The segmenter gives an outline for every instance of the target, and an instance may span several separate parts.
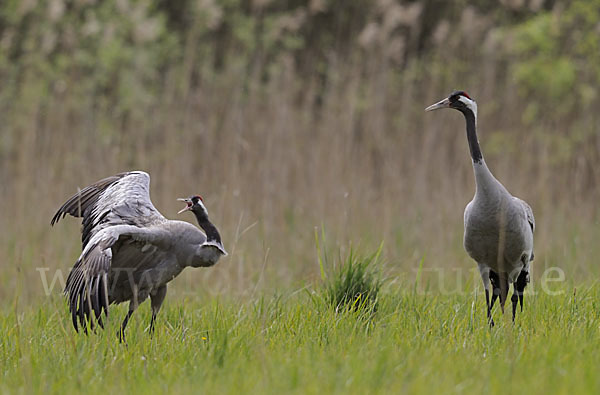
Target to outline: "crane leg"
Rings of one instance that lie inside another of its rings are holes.
[[[495,302],[498,298],[499,294],[499,288],[494,288],[492,292],[491,302],[490,311],[495,303]]]
[[[119,342],[125,342],[125,329],[129,320],[132,315],[134,311],[134,310],[131,309],[131,302],[130,304],[130,308],[121,325],[121,327],[118,333]]]
[[[166,296],[167,287],[166,284],[158,288],[155,292],[150,294],[152,314],[149,331],[151,337],[154,333],[156,317]]]
[[[490,309],[493,309],[493,307],[500,294],[501,290],[500,289],[500,279],[497,273],[494,272],[490,270],[490,279],[492,287],[492,291],[491,304]]]
[[[131,300],[130,300],[128,312],[123,321],[120,329],[118,333],[119,342],[125,342],[125,329],[127,325],[130,318],[139,305],[138,300],[138,288],[135,284],[132,286],[133,296]]]
[[[511,298],[512,304],[512,320],[514,324],[515,319],[517,304],[518,298],[516,289]]]
[[[529,279],[529,275],[528,271],[522,270],[518,278],[517,277],[517,282],[514,284],[514,288],[518,298],[521,310],[521,313],[523,310],[523,303],[524,295],[523,297],[525,287],[526,287],[530,280]]]
[[[523,311],[523,294],[522,292],[518,294],[519,301],[520,305],[520,309],[522,313]]]
[[[486,296],[487,314],[488,322],[490,326],[490,328],[494,326],[494,322],[491,315],[491,305],[490,300],[489,291],[486,287],[485,292]]]
[[[494,323],[491,315],[490,292],[491,287],[490,278],[490,269],[486,266],[478,263],[478,267],[483,283],[486,297],[487,317],[490,327],[494,327]]]
[[[508,293],[508,281],[505,279],[500,278],[499,297],[499,301],[501,308],[502,313],[504,314],[504,306],[507,299]]]

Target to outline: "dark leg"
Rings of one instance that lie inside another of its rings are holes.
[[[492,327],[494,326],[494,322],[491,315],[491,307],[490,300],[489,291],[486,287],[485,292],[486,298],[487,314],[488,322],[491,328]]]
[[[156,314],[157,313],[152,312],[151,320],[149,330],[150,336],[152,337],[154,333],[155,328]]]
[[[523,292],[520,292],[518,295],[520,305],[520,309],[522,313],[523,311]]]
[[[516,282],[513,284],[514,292],[512,297],[513,309],[513,321],[514,323],[516,313],[517,301],[519,302],[521,309],[521,313],[523,310],[523,298],[524,290],[526,286],[529,281],[529,274],[526,270],[522,270],[519,275]]]
[[[509,285],[508,284],[508,280],[501,275],[500,276],[500,277],[499,300],[501,308],[502,313],[504,314],[504,306],[507,298]]]
[[[490,281],[490,274],[491,272],[487,266],[482,264],[478,263],[478,269],[479,269],[483,284],[485,290],[487,314],[488,324],[493,328],[494,324],[491,313],[490,294],[490,290],[491,286]]]
[[[132,315],[134,311],[135,310],[131,310],[131,306],[130,309],[127,314],[125,318],[122,323],[121,327],[118,333],[119,342],[124,342],[125,340],[125,329],[129,320]]]
[[[133,313],[138,307],[139,303],[138,302],[138,289],[137,285],[133,284],[132,289],[133,296],[129,304],[129,310],[124,320],[118,333],[119,342],[125,342],[125,329],[127,325],[129,320]]]
[[[155,292],[150,294],[151,302],[152,314],[149,331],[150,335],[152,336],[154,332],[156,317],[160,309],[166,295],[167,288],[166,284],[157,289]]]
[[[512,320],[514,324],[515,319],[517,303],[518,300],[517,291],[515,290],[511,298],[512,304]]]
[[[530,280],[530,277],[528,272],[524,270],[522,270],[514,286],[518,297],[521,309],[521,313],[523,310],[523,296],[525,287],[526,287]]]
[[[493,291],[491,301],[490,311],[492,309],[495,302],[498,298],[500,291],[500,289],[498,288],[494,288]]]
[[[493,309],[493,306],[495,303],[500,294],[500,279],[498,275],[498,274],[493,271],[490,270],[490,279],[492,287],[492,293],[491,304],[490,309]]]

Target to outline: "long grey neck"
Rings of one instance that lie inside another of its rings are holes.
[[[222,244],[220,235],[216,227],[210,222],[206,216],[201,216],[194,212],[200,227],[206,232],[207,242],[216,242]]]
[[[488,168],[483,158],[476,132],[476,115],[469,109],[462,110],[466,123],[467,137],[475,176],[476,186],[476,195],[490,199],[500,197],[506,190],[495,178]]]
[[[482,162],[483,158],[479,144],[476,132],[476,115],[469,109],[462,111],[466,121],[467,138],[469,146],[471,156],[474,164]]]

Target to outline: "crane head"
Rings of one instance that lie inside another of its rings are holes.
[[[431,111],[443,108],[451,108],[456,109],[464,113],[470,110],[477,117],[477,104],[466,92],[462,91],[455,91],[446,98],[438,102],[431,105],[424,110],[427,111]]]
[[[208,218],[208,213],[206,208],[204,205],[202,197],[199,195],[195,195],[188,198],[178,198],[177,201],[182,201],[186,203],[186,207],[179,211],[178,214],[182,213],[186,211],[192,211],[198,214],[202,214]]]

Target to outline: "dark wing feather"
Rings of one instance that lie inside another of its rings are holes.
[[[67,200],[59,209],[51,220],[51,225],[53,225],[68,214],[69,214],[75,217],[85,217],[85,214],[88,213],[100,194],[113,183],[129,173],[121,173],[114,176],[108,177],[84,188]]]
[[[531,208],[528,203],[521,199],[515,197],[516,201],[520,203],[522,206],[525,212],[527,219],[528,222],[531,229],[532,233],[535,232],[535,219],[533,214],[533,210]],[[533,261],[534,257],[534,253],[532,249],[532,252],[530,256],[530,261]]]
[[[67,295],[74,328],[78,331],[78,323],[87,333],[87,323],[89,322],[93,330],[94,323],[92,312],[94,313],[99,324],[102,326],[101,313],[104,308],[105,315],[108,316],[108,295],[104,292],[108,287],[107,283],[112,257],[111,245],[117,240],[106,239],[101,240],[96,240],[85,249],[67,278],[65,293]]]
[[[170,248],[170,232],[159,228],[144,229],[128,225],[114,225],[101,230],[95,234],[86,246],[68,276],[64,292],[67,296],[74,328],[78,330],[80,325],[87,333],[87,326],[94,327],[94,316],[99,325],[103,327],[102,316],[102,310],[108,317],[109,295],[109,275],[114,268],[115,258],[118,267],[120,259],[123,264],[123,247],[133,243],[137,246],[133,249],[140,252],[129,258],[128,265],[139,265],[144,263],[145,257],[140,247],[150,244],[160,248]],[[157,263],[151,260],[147,263],[152,265]],[[125,249],[125,255],[133,250]]]
[[[68,214],[77,217],[82,217],[82,253],[68,277],[65,289],[75,329],[81,326],[87,332],[88,323],[93,329],[94,323],[94,314],[99,325],[103,325],[101,315],[103,310],[108,316],[109,295],[108,284],[112,261],[113,247],[118,240],[131,239],[150,243],[154,242],[160,245],[168,245],[170,241],[168,233],[151,227],[167,220],[156,209],[150,200],[149,191],[150,176],[143,171],[131,171],[106,178],[84,188],[62,205],[51,220],[52,225]]]
[[[157,211],[150,200],[149,191],[150,176],[146,173],[141,171],[132,171],[105,178],[85,188],[65,202],[54,216],[51,222],[52,225],[68,214],[77,217],[83,217],[82,224],[82,248],[84,249],[94,234],[107,227],[115,225],[123,225],[146,226],[156,222],[165,220],[163,216]]]
[[[531,208],[528,203],[521,199],[517,198],[514,198],[521,204],[525,211],[529,225],[533,233],[535,230],[535,219],[533,214],[533,210]]]

